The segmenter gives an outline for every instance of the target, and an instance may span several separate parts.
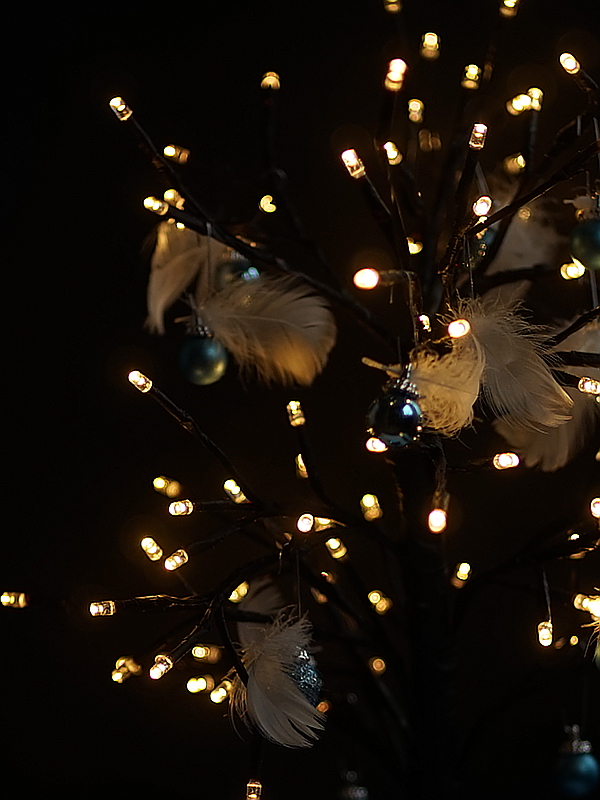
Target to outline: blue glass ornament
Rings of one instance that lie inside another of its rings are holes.
[[[226,261],[219,265],[216,271],[216,281],[218,289],[224,289],[233,282],[238,280],[249,281],[254,280],[260,276],[260,272],[249,260],[239,256],[233,256],[230,260]]]
[[[584,220],[575,227],[571,235],[570,246],[570,250],[571,256],[585,266],[588,270],[600,270],[600,219],[597,218]]]
[[[316,667],[316,663],[313,657],[304,649],[299,649],[293,664],[288,671],[290,676],[306,699],[310,702],[313,707],[316,707],[319,702],[322,685],[322,681]]]
[[[212,384],[219,380],[225,373],[228,362],[227,352],[221,343],[209,336],[197,335],[189,338],[184,342],[179,355],[178,363],[181,371],[187,380],[194,384],[203,386]]]
[[[600,766],[591,751],[591,742],[579,740],[579,726],[566,727],[571,739],[561,749],[563,754],[557,764],[557,778],[558,786],[562,795],[567,798],[589,798],[600,783]]]
[[[417,401],[418,395],[416,388],[410,381],[410,367],[403,376],[393,381],[386,386],[384,394],[371,405],[367,418],[370,432],[390,447],[403,447],[413,443],[419,438],[422,428],[422,411]]]

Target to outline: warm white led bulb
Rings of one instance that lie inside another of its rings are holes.
[[[260,85],[262,89],[280,90],[280,76],[275,72],[271,71],[265,73],[262,78]]]
[[[247,498],[237,483],[234,479],[230,478],[224,482],[223,487],[225,491],[228,495],[236,504],[240,504],[248,502]]]
[[[391,165],[395,165],[400,163],[403,159],[403,155],[399,150],[396,144],[392,141],[388,141],[383,144],[383,148],[386,154],[388,161]]]
[[[196,660],[213,664],[217,663],[221,657],[221,649],[219,646],[210,644],[202,644],[200,645],[195,645],[192,649],[192,655]]]
[[[172,208],[169,203],[154,196],[147,196],[143,202],[144,208],[160,216],[166,215]]]
[[[211,692],[210,697],[211,701],[216,704],[220,704],[226,700],[232,688],[232,685],[230,681],[225,679]]]
[[[141,548],[150,561],[157,561],[161,559],[164,551],[152,537],[144,537],[140,543]]]
[[[336,537],[332,537],[325,542],[326,546],[331,556],[336,559],[340,559],[344,557],[347,553],[347,549],[343,543],[340,539]]]
[[[600,381],[594,379],[589,377],[582,377],[579,381],[577,386],[579,391],[586,394],[595,395],[600,395]]]
[[[590,505],[590,509],[592,516],[596,518],[600,518],[600,497],[596,497],[591,500]]]
[[[187,682],[186,687],[189,692],[194,694],[213,690],[215,683],[213,677],[210,675],[191,677]]]
[[[171,144],[164,147],[163,152],[164,156],[180,164],[185,164],[190,156],[190,150],[176,145]]]
[[[359,270],[354,274],[353,279],[354,284],[359,288],[365,290],[369,290],[374,288],[378,285],[380,278],[379,272],[372,268],[364,268]]]
[[[481,75],[481,70],[476,64],[468,64],[465,68],[463,77],[461,83],[461,87],[473,90],[478,89]]]
[[[536,87],[532,87],[527,90],[527,94],[531,99],[531,107],[533,110],[540,111],[542,107],[543,92],[540,88]]]
[[[384,81],[384,85],[387,90],[393,92],[397,92],[401,90],[407,68],[406,62],[401,59],[397,58],[391,60],[388,65],[388,70]]]
[[[189,557],[185,550],[181,549],[178,549],[165,559],[164,566],[167,571],[175,571],[188,562]]]
[[[503,167],[505,172],[510,175],[515,175],[523,171],[526,166],[526,161],[522,154],[518,153],[507,157],[503,160]]]
[[[380,657],[374,657],[369,660],[369,667],[373,674],[377,675],[381,675],[386,672],[387,667],[386,663],[384,659]]]
[[[265,213],[272,213],[277,210],[277,206],[274,201],[273,196],[268,194],[260,198],[258,205],[261,211]]]
[[[462,562],[457,565],[455,573],[456,578],[463,582],[467,580],[470,576],[471,570],[471,565],[467,562]]]
[[[364,495],[361,499],[360,503],[363,516],[367,521],[371,521],[383,517],[383,511],[379,503],[377,496],[369,493]]]
[[[289,422],[292,427],[296,427],[304,425],[306,421],[300,401],[292,400],[287,405],[287,409]]]
[[[500,14],[503,16],[508,18],[513,17],[517,14],[519,0],[502,0],[500,7]]]
[[[295,459],[296,471],[297,476],[304,479],[308,478],[308,473],[303,459],[302,454],[298,454]]]
[[[439,57],[440,51],[440,37],[436,34],[432,32],[427,32],[422,37],[420,49],[420,56],[429,60],[435,60]]]
[[[499,453],[494,456],[492,462],[494,467],[499,470],[503,470],[513,468],[519,465],[520,461],[519,457],[516,453],[508,452],[502,452],[504,453]]]
[[[235,588],[229,597],[229,601],[233,603],[238,603],[242,601],[244,597],[248,594],[249,588],[249,583],[244,581]]]
[[[153,481],[153,488],[158,492],[170,498],[176,497],[181,491],[181,485],[178,481],[168,478],[165,476],[157,476]]]
[[[247,783],[246,792],[246,800],[260,800],[261,795],[262,791],[262,785],[260,781],[256,780],[251,780]]]
[[[578,61],[572,54],[565,52],[560,55],[559,60],[561,65],[566,72],[570,74],[576,74],[580,71],[581,67],[580,63]]]
[[[385,452],[388,448],[386,444],[381,440],[376,437],[370,437],[367,441],[365,446],[368,451],[378,453]]]
[[[549,621],[543,621],[539,623],[537,628],[538,632],[538,640],[541,645],[545,647],[549,647],[553,641],[553,627],[552,622],[548,620]]]
[[[506,108],[509,113],[514,116],[519,115],[525,111],[530,110],[533,106],[533,101],[531,95],[520,93],[506,103]]]
[[[440,533],[445,530],[447,523],[447,514],[445,510],[441,508],[435,508],[428,514],[428,524],[429,530],[433,533]]]
[[[167,672],[173,667],[173,663],[170,657],[164,654],[160,654],[155,657],[155,662],[148,672],[151,679],[156,680],[160,679]]]
[[[341,159],[345,166],[348,172],[353,178],[358,179],[363,177],[366,175],[366,171],[363,162],[358,156],[356,150],[352,149],[347,149],[341,153]]]
[[[110,600],[100,601],[92,602],[89,607],[89,611],[92,616],[108,616],[116,614],[116,605],[114,601]]]
[[[296,526],[299,532],[304,533],[308,533],[312,530],[314,523],[314,516],[309,513],[305,513],[300,516],[296,522]]]
[[[142,373],[136,370],[129,373],[128,378],[129,382],[133,385],[140,391],[143,393],[150,391],[153,385],[151,379],[150,379]]]
[[[585,266],[574,259],[573,262],[566,263],[561,266],[560,271],[561,276],[566,280],[573,280],[581,278],[585,273]]]
[[[458,319],[453,321],[449,324],[447,328],[448,334],[451,338],[460,338],[466,335],[470,332],[471,328],[470,323],[465,319]]]
[[[195,507],[193,502],[188,499],[180,499],[169,504],[168,511],[172,516],[185,516],[193,513]]]
[[[423,121],[424,113],[424,103],[420,99],[414,98],[408,101],[408,112],[409,120],[416,123],[419,123]]]
[[[472,209],[474,214],[479,217],[482,216],[487,215],[491,209],[493,204],[491,197],[485,195],[479,197],[473,204]]]
[[[126,103],[122,97],[114,97],[109,101],[109,105],[112,110],[120,121],[127,121],[132,115],[132,110],[128,107]]]
[[[22,592],[4,591],[0,598],[0,602],[4,607],[19,608],[25,608],[28,604],[28,598],[26,594]]]
[[[472,149],[478,150],[483,148],[485,144],[487,133],[487,126],[482,123],[477,123],[473,125],[469,141],[469,147]]]

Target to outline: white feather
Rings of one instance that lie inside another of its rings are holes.
[[[202,319],[218,339],[231,353],[242,368],[255,370],[266,383],[273,382],[309,384],[323,369],[336,338],[335,322],[325,300],[287,278],[275,278],[262,275],[255,280],[234,282],[198,302]]]
[[[281,612],[272,624],[261,626],[253,624],[253,639],[243,651],[242,660],[248,673],[248,683],[247,688],[237,676],[233,683],[232,708],[241,718],[255,726],[265,738],[278,744],[289,747],[309,747],[317,737],[317,731],[323,728],[323,715],[314,708],[302,693],[289,673],[294,669],[299,653],[308,651],[310,639],[310,624],[306,618],[293,620]]]
[[[539,467],[542,471],[549,472],[559,469],[569,462],[589,439],[600,423],[600,406],[593,397],[571,388],[566,389],[573,402],[570,412],[572,418],[563,425],[553,428],[543,427],[538,431],[526,430],[511,423],[511,419],[502,419],[495,422],[494,426],[497,432],[518,452],[527,467]],[[558,350],[572,350],[600,353],[600,323],[593,322],[571,336],[557,347]],[[588,376],[600,381],[600,368],[580,368],[565,366],[562,370],[578,377]]]
[[[542,357],[542,343],[544,336],[516,313],[514,307],[501,304],[492,305],[478,300],[464,300],[459,307],[459,315],[470,321],[472,335],[484,352],[485,362],[482,385],[484,395],[493,413],[501,417],[509,417],[512,425],[538,431],[542,426],[553,427],[563,424],[569,417],[572,400],[554,379],[548,364]]]
[[[147,300],[148,316],[146,324],[153,332],[164,333],[164,313],[200,273],[199,282],[205,287],[210,280],[210,275],[214,270],[214,266],[229,250],[226,246],[217,241],[201,235],[187,228],[180,229],[175,225],[165,221],[160,223],[157,229],[157,239],[151,262],[151,269],[147,291]]]

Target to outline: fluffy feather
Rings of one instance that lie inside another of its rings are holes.
[[[234,282],[198,302],[203,322],[209,327],[216,337],[231,353],[242,368],[249,369],[255,368],[259,376],[266,382],[299,383],[308,386],[324,367],[329,353],[335,342],[336,330],[334,320],[325,300],[287,278],[276,278],[263,275],[255,280]]]
[[[175,225],[165,221],[160,223],[157,229],[157,239],[151,262],[151,268],[147,291],[147,300],[148,316],[146,323],[152,332],[164,333],[164,313],[200,273],[199,281],[206,292],[215,265],[228,252],[228,248],[219,242],[199,234],[187,228],[179,229]]]
[[[554,379],[547,363],[542,357],[542,342],[544,337],[515,312],[514,306],[488,304],[477,300],[465,300],[460,304],[458,315],[470,321],[472,334],[483,351],[485,359],[482,388],[485,397],[493,413],[500,417],[509,417],[512,425],[526,429],[539,430],[542,426],[555,427],[568,421],[572,400]]]
[[[511,423],[510,419],[497,420],[494,426],[496,430],[520,455],[527,467],[538,467],[543,471],[550,472],[561,468],[570,461],[587,441],[594,430],[600,423],[600,405],[593,398],[582,393],[576,389],[566,388],[573,402],[571,409],[571,419],[563,425],[555,428],[542,427],[539,431],[526,430]],[[556,348],[562,350],[576,350],[584,352],[600,353],[600,323],[593,322],[571,336]],[[579,377],[588,376],[600,380],[600,368],[579,368],[564,366],[562,370]]]
[[[310,638],[310,625],[306,617],[295,621],[281,611],[273,623],[261,626],[253,624],[252,639],[243,650],[242,659],[248,673],[248,683],[247,687],[236,677],[233,683],[232,708],[241,718],[255,726],[264,737],[278,744],[289,747],[309,747],[317,737],[317,731],[323,728],[323,715],[315,709],[303,694],[291,676],[300,657],[307,657]]]

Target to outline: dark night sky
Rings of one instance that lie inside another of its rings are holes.
[[[121,93],[159,145],[174,141],[192,148],[189,179],[204,204],[221,219],[248,222],[267,185],[260,132],[260,76],[273,69],[283,77],[276,118],[276,152],[302,223],[344,281],[352,272],[358,252],[373,247],[385,258],[386,244],[336,159],[340,141],[369,141],[379,110],[385,60],[412,47],[407,61],[417,62],[416,43],[427,29],[441,33],[443,56],[407,88],[425,99],[430,128],[449,132],[459,100],[458,83],[462,66],[485,58],[487,32],[497,16],[495,0],[453,3],[405,1],[407,48],[377,0],[340,3],[183,3],[152,12],[145,4],[104,4],[72,14],[61,8],[45,9],[33,21],[20,12],[8,30],[12,45],[10,118],[5,144],[6,197],[9,204],[5,347],[8,384],[5,533],[0,588],[69,601],[61,610],[43,607],[2,612],[4,740],[24,798],[54,788],[66,797],[107,795],[242,798],[249,750],[233,732],[222,708],[185,692],[189,664],[153,684],[145,676],[116,687],[109,677],[115,658],[129,652],[146,659],[170,621],[153,615],[92,620],[86,612],[90,600],[182,591],[174,577],[145,561],[138,547],[140,531],[151,532],[171,551],[194,536],[196,521],[166,519],[164,499],[150,489],[155,474],[174,475],[197,497],[218,498],[224,471],[152,402],[134,391],[124,379],[130,368],[144,370],[213,437],[264,496],[275,500],[298,491],[292,467],[297,444],[284,418],[290,390],[240,384],[233,366],[218,384],[200,389],[187,384],[176,369],[177,332],[161,341],[143,331],[147,261],[140,252],[156,221],[141,206],[142,197],[162,190],[153,170],[107,107],[109,97]],[[587,722],[586,734],[600,751],[599,682],[578,648],[542,653],[534,638],[540,603],[536,571],[521,568],[478,593],[458,635],[461,736],[480,718],[463,771],[465,797],[549,797],[545,774],[553,763],[565,723]],[[571,520],[600,484],[592,443],[567,469],[551,474],[470,475],[452,477],[453,515],[447,534],[448,564],[467,559],[481,573],[503,563],[556,520]],[[380,376],[360,365],[360,356],[390,359],[384,347],[341,314],[339,340],[326,373],[300,396],[311,419],[314,447],[331,495],[351,507],[366,490],[389,499],[393,482],[384,464],[367,456],[362,447],[363,416],[381,386]],[[582,98],[556,64],[556,55],[571,46],[593,76],[600,74],[596,2],[527,1],[500,41],[493,99],[499,104],[537,81],[547,93],[540,133],[541,146],[578,111]],[[395,796],[388,777],[348,737],[344,764],[335,760],[335,734],[328,732],[312,752],[269,751],[264,800],[334,800],[340,768],[358,769],[374,800]],[[537,307],[544,321],[569,318],[587,307],[588,294],[556,277],[543,284]],[[598,555],[549,566],[550,585],[574,592],[598,586]],[[252,550],[240,540],[226,548],[212,550],[189,575],[203,592]],[[489,111],[490,136],[483,169],[520,147],[517,124]],[[448,448],[455,463],[496,453],[497,440],[467,432]],[[370,586],[397,580],[364,542],[351,540]],[[556,613],[561,636],[586,633],[567,601]],[[422,170],[423,192],[430,193],[429,172]],[[371,307],[391,319],[385,302]]]

